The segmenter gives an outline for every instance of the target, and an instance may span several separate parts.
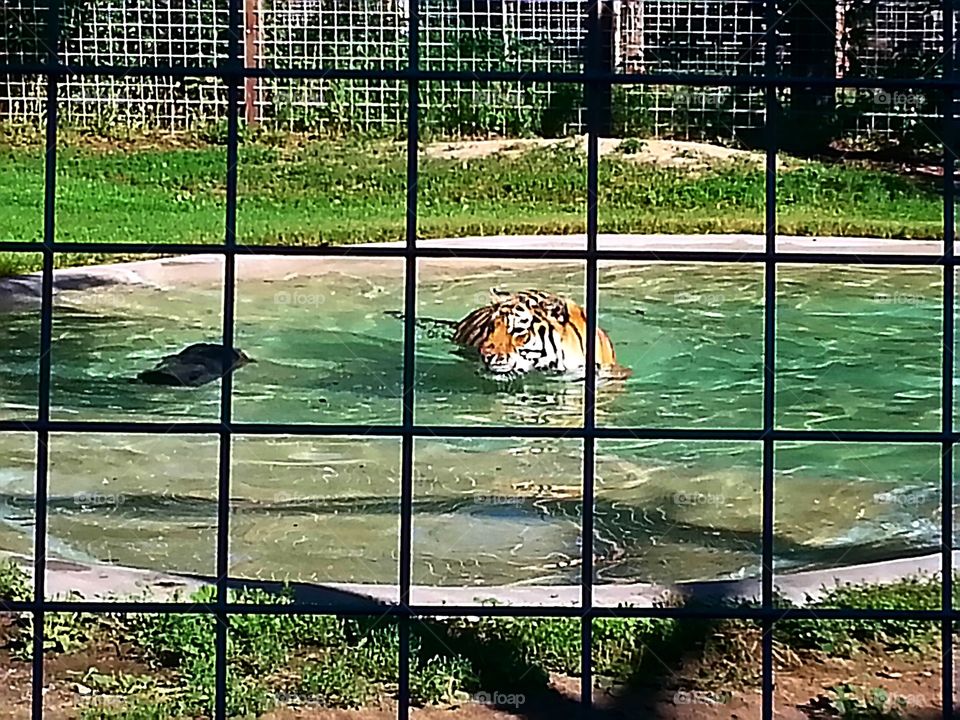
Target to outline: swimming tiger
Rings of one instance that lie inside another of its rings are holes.
[[[583,307],[554,294],[538,290],[528,290],[512,293],[491,289],[491,303],[473,311],[457,323],[452,339],[455,344],[478,352],[484,369],[489,377],[502,381],[514,379],[529,372],[536,371],[583,379],[585,371],[587,321]],[[623,377],[630,372],[618,365],[611,340],[601,328],[596,329],[595,352],[599,377]]]

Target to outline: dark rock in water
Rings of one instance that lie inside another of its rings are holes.
[[[237,349],[232,350],[232,362],[226,367],[224,363],[224,346],[217,344],[199,343],[190,346],[178,353],[162,358],[153,369],[141,372],[137,377],[137,381],[148,384],[198,387],[220,379],[229,372],[245,365],[256,361]]]

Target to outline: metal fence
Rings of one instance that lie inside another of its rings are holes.
[[[767,0],[762,41],[762,72],[733,79],[720,73],[679,77],[672,74],[609,74],[602,57],[600,5],[589,5],[585,68],[579,73],[490,68],[432,71],[424,20],[414,7],[409,14],[403,58],[337,65],[330,57],[306,67],[275,67],[266,74],[275,83],[344,81],[400,84],[405,102],[408,161],[406,239],[404,247],[314,247],[238,246],[236,233],[237,159],[245,77],[264,73],[244,65],[242,8],[231,0],[226,35],[208,38],[211,47],[224,48],[224,63],[200,63],[179,40],[157,40],[155,47],[179,62],[170,85],[154,84],[156,55],[111,49],[104,64],[68,67],[75,59],[69,46],[57,49],[59,13],[47,13],[46,34],[37,40],[44,56],[0,64],[0,73],[29,78],[42,89],[42,109],[46,132],[43,242],[5,242],[4,251],[42,253],[38,415],[32,421],[0,421],[0,432],[33,432],[37,437],[34,584],[32,601],[8,603],[6,610],[33,615],[33,717],[42,717],[44,692],[44,615],[53,612],[111,612],[204,613],[216,616],[216,718],[225,717],[227,664],[226,653],[230,617],[245,614],[324,612],[323,606],[295,604],[228,604],[231,440],[235,434],[295,434],[311,436],[378,436],[402,439],[399,563],[400,602],[386,605],[381,614],[400,621],[399,718],[407,718],[410,693],[410,621],[419,616],[576,616],[582,620],[582,703],[587,712],[592,705],[592,620],[601,617],[737,617],[762,622],[763,719],[773,718],[773,629],[779,619],[800,618],[820,621],[894,618],[938,622],[942,630],[942,717],[954,717],[953,624],[957,618],[953,597],[952,552],[954,493],[952,478],[953,451],[959,435],[953,425],[955,296],[954,97],[960,87],[955,70],[954,21],[944,23],[937,78],[868,79],[802,78],[782,74],[777,4]],[[401,257],[405,264],[405,290],[402,421],[400,426],[245,424],[232,420],[232,377],[223,377],[219,420],[212,422],[88,422],[50,419],[54,272],[56,253],[130,254],[152,252],[153,246],[135,243],[66,243],[56,241],[57,134],[62,109],[70,109],[68,88],[85,87],[94,78],[108,78],[118,87],[153,87],[156,94],[174,87],[208,87],[218,81],[224,89],[227,136],[225,169],[227,194],[223,244],[168,246],[172,252],[221,254],[224,258],[223,341],[229,354],[234,339],[236,254]],[[578,607],[422,606],[411,604],[414,439],[427,436],[567,437],[583,442],[582,604]],[[427,257],[564,259],[585,262],[588,330],[584,415],[580,428],[504,427],[436,427],[419,425],[414,419],[416,278],[418,259]],[[170,433],[212,434],[220,439],[215,601],[197,603],[118,603],[47,599],[45,588],[50,433],[60,432]],[[628,607],[611,610],[594,604],[595,443],[597,439],[749,440],[762,444],[762,604],[753,608]],[[763,419],[761,427],[745,430],[705,429],[598,428],[595,421],[595,372],[598,262],[605,260],[761,263],[764,267]],[[774,457],[779,443],[799,440],[851,443],[875,442],[926,443],[941,451],[942,554],[943,592],[940,610],[782,609],[774,604]],[[777,267],[781,264],[932,265],[943,268],[941,429],[937,432],[779,430],[775,425]],[[484,91],[492,83],[551,83],[583,92],[588,137],[587,242],[584,251],[461,249],[417,246],[419,127],[430,85],[440,78]],[[777,193],[778,89],[822,91],[839,85],[859,91],[901,92],[919,87],[941,98],[944,157],[944,242],[941,256],[778,252],[776,233]],[[765,249],[759,252],[697,251],[644,252],[597,250],[599,134],[605,89],[612,83],[633,89],[698,87],[710,92],[727,85],[763,96],[767,125]],[[336,614],[368,614],[369,607],[336,606]],[[953,18],[952,0],[945,0],[948,18]]]
[[[405,0],[244,0],[242,11],[244,62],[265,72],[244,86],[245,122],[292,130],[327,129],[401,133],[407,96],[401,82],[355,77],[287,80],[269,71],[335,65],[357,69],[401,69],[406,62],[410,9]],[[713,73],[734,77],[756,73],[763,64],[764,8],[762,0],[606,0],[601,6],[601,63],[618,73],[672,74]],[[587,5],[581,0],[424,0],[419,6],[418,40],[424,69],[486,71],[576,72],[582,69],[587,38]],[[830,65],[838,75],[901,76],[906,69],[935,68],[941,51],[942,12],[929,0],[812,0],[806,4],[778,2],[776,20],[781,35],[777,60],[804,76]],[[69,0],[62,17],[60,47],[66,65],[221,66],[227,57],[228,15],[225,0],[106,0],[99,2]],[[67,76],[60,85],[64,122],[89,126],[117,124],[176,129],[222,124],[227,115],[227,89],[213,77],[189,79],[158,73],[148,76]],[[436,79],[420,88],[424,126],[441,134],[560,135],[585,129],[583,94],[562,84],[506,82],[465,87]],[[762,125],[763,97],[757,91],[729,85],[715,88],[619,85],[607,90],[608,133],[689,138],[729,138]],[[908,100],[865,98],[841,92],[837,135],[851,137],[896,135],[921,119],[937,117],[930,99],[917,91]],[[0,58],[17,59],[37,54],[30,38],[44,33],[44,7],[35,0],[6,0],[0,8]],[[0,121],[35,122],[42,112],[43,83],[26,75],[0,77]],[[801,109],[807,98],[792,102],[785,91],[780,103]],[[802,46],[808,49],[791,60],[790,49]]]

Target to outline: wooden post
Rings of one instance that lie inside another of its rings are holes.
[[[259,30],[260,0],[244,0],[244,42],[245,52],[244,63],[247,68],[254,68],[259,67]],[[248,126],[255,126],[259,120],[258,91],[258,77],[244,77],[244,86],[245,118]]]

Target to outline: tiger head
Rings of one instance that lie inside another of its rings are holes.
[[[491,303],[474,311],[460,322],[453,339],[460,345],[474,348],[478,353],[485,373],[494,380],[507,381],[533,371],[549,369],[550,357],[555,356],[558,348],[550,348],[548,339],[552,334],[550,324],[566,322],[567,304],[559,298],[535,291],[507,293],[491,290]]]

